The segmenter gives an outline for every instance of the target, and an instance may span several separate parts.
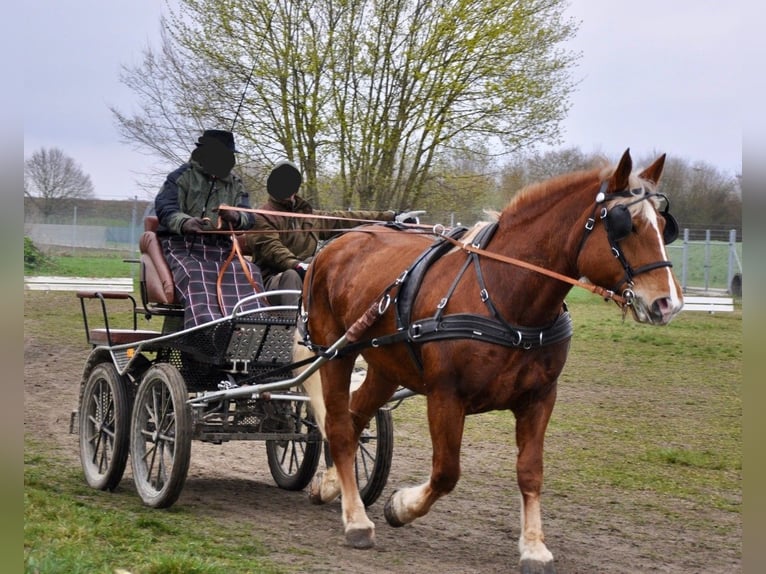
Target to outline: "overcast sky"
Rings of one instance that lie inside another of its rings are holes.
[[[740,1],[707,0],[644,0],[638,3],[619,0],[572,0],[568,13],[582,24],[569,49],[583,53],[573,77],[580,81],[573,96],[571,110],[563,125],[563,147],[577,147],[586,152],[599,152],[616,160],[628,146],[635,157],[664,152],[673,157],[705,162],[733,176],[741,173],[742,127],[739,74],[743,64],[739,51]],[[153,161],[120,141],[109,105],[128,112],[137,106],[136,96],[119,82],[120,66],[138,63],[146,46],[159,46],[159,20],[165,4],[159,0],[41,0],[25,3],[27,36],[23,52],[25,76],[24,110],[25,158],[42,147],[59,147],[91,176],[97,197],[109,199],[149,198],[136,185],[137,174]]]

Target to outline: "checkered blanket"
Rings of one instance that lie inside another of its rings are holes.
[[[235,304],[241,299],[256,292],[246,277],[239,259],[235,256],[226,269],[221,284],[223,310],[219,305],[217,287],[219,273],[230,253],[232,244],[230,237],[217,235],[199,235],[187,237],[173,236],[161,237],[161,244],[174,278],[177,300],[184,305],[184,328],[190,328],[230,314]],[[259,292],[263,291],[263,283],[258,267],[246,260],[252,277],[259,287]],[[257,301],[242,309],[249,310],[266,305]]]

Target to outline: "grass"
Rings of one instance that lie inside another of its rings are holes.
[[[136,272],[135,264],[127,263],[123,260],[135,257],[135,253],[129,255],[124,252],[118,252],[94,249],[79,249],[74,253],[65,250],[49,254],[41,265],[25,269],[25,274],[42,276],[47,275],[95,277],[127,277]],[[728,243],[711,241],[709,261],[706,257],[704,244],[694,242],[688,245],[687,284],[691,287],[705,287],[705,269],[708,271],[707,283],[710,288],[727,288],[729,247]],[[680,279],[683,266],[683,246],[679,241],[668,247],[668,256],[674,264],[674,269]],[[738,257],[742,261],[742,243],[737,245]]]
[[[559,380],[559,396],[546,436],[545,508],[554,513],[558,502],[588,494],[587,504],[644,520],[642,513],[669,515],[674,523],[707,532],[723,532],[735,537],[742,510],[742,312],[739,303],[733,313],[684,312],[665,328],[640,325],[628,318],[623,322],[618,308],[576,288],[567,299],[575,328],[569,360]],[[24,552],[27,573],[110,573],[121,567],[134,574],[253,572],[289,572],[272,563],[257,536],[227,536],[237,525],[203,521],[182,506],[160,511],[144,507],[134,492],[118,490],[104,498],[85,485],[79,468],[56,457],[55,449],[36,437],[25,437]],[[491,492],[486,482],[493,479],[515,497],[514,418],[509,412],[493,412],[467,418],[462,449],[489,449],[499,454],[479,468],[464,468],[459,487],[477,494]],[[72,293],[26,292],[25,297],[25,334],[43,342],[85,346],[78,301]],[[407,399],[394,413],[397,449],[412,448],[423,453],[431,452],[423,398]],[[425,467],[415,469],[400,481],[422,481]],[[290,547],[281,553],[301,552]]]
[[[25,268],[25,274],[35,276],[48,276],[46,275],[81,277],[100,277],[104,278],[119,277],[127,277],[137,274],[138,265],[126,262],[127,256],[123,253],[97,250],[74,255],[70,253],[49,254],[41,264],[32,268]]]
[[[706,313],[684,312],[665,328],[638,324],[628,317],[623,324],[618,308],[576,288],[567,299],[575,329],[568,361],[559,380],[558,399],[546,435],[545,464],[545,491],[556,497],[584,490],[619,501],[636,501],[661,514],[678,505],[692,505],[697,511],[690,520],[708,522],[707,507],[729,514],[735,523],[742,510],[742,403],[740,394],[742,382],[742,311],[712,315]],[[493,449],[514,444],[514,419],[512,413],[496,411],[467,418],[463,448]],[[424,399],[405,401],[396,412],[395,430],[419,441],[424,450],[430,449]],[[507,456],[497,456],[496,468],[465,468],[460,482],[478,493],[488,472],[507,477],[515,473],[515,451]]]
[[[266,549],[252,536],[230,536],[236,529],[231,522],[225,527],[214,522],[204,523],[181,507],[161,512],[140,505],[133,494],[116,492],[107,498],[86,486],[79,471],[53,456],[45,444],[27,437],[25,441],[24,466],[24,554],[25,572],[32,574],[61,573],[111,573],[121,570],[137,574],[227,574],[232,571],[271,574],[286,572],[269,561]]]

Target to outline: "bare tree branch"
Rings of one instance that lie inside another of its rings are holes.
[[[24,194],[37,208],[46,220],[58,209],[63,202],[74,199],[89,198],[94,197],[94,189],[89,175],[85,174],[75,160],[68,156],[60,149],[55,147],[50,149],[42,148],[36,151],[24,162]]]

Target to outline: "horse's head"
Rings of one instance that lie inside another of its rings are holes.
[[[678,225],[669,211],[668,198],[656,191],[664,165],[665,155],[660,156],[653,164],[637,175],[632,173],[632,160],[627,149],[613,173],[605,173],[589,211],[577,262],[580,275],[593,283],[607,288],[624,297],[636,321],[654,324],[666,324],[681,310],[683,298],[680,287],[673,273],[665,245],[677,239]]]

